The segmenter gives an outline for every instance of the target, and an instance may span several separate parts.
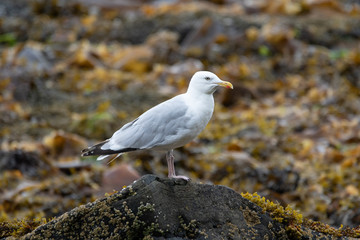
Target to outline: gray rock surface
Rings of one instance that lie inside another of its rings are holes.
[[[76,208],[54,220],[37,228],[22,239],[291,239],[287,234],[286,229],[282,224],[275,221],[258,206],[249,201],[231,189],[223,186],[187,182],[181,179],[177,180],[157,177],[153,175],[145,175],[130,186],[115,194]],[[302,239],[312,239],[306,237]]]

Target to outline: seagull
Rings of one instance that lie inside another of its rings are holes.
[[[168,177],[185,179],[186,181],[191,180],[185,176],[176,175],[175,171],[173,149],[183,146],[199,135],[205,128],[212,116],[214,109],[214,101],[213,94],[218,87],[233,88],[232,83],[222,80],[213,73],[208,71],[198,71],[192,76],[187,92],[176,96],[155,106],[144,113],[134,120],[126,124],[113,134],[111,138],[83,150],[81,156],[99,155],[98,160],[102,160],[114,154],[117,154],[116,158],[122,154],[128,152],[140,150],[151,149],[161,151],[167,151],[166,156],[168,168]]]

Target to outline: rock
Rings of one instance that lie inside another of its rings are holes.
[[[118,191],[122,189],[124,185],[125,186],[129,185],[136,180],[140,178],[139,174],[132,166],[128,164],[122,163],[123,164],[116,165],[110,168],[106,169],[102,177],[101,187],[100,192],[100,194],[109,193],[113,192],[114,190]]]
[[[48,223],[39,227],[32,232],[24,236],[23,239],[107,239],[111,238],[122,239],[259,239],[291,239],[284,225],[275,221],[258,206],[244,198],[230,188],[206,184],[200,184],[177,179],[159,178],[153,175],[145,175],[132,185],[115,194],[76,208],[68,212]],[[323,237],[317,233],[316,237]]]

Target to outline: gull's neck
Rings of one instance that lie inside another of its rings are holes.
[[[199,90],[198,88],[193,87],[190,85],[186,93],[188,95],[194,96],[205,95],[211,95],[211,97],[216,90],[216,87],[207,89],[204,92],[204,89]]]
[[[188,111],[192,112],[194,115],[199,117],[199,121],[201,122],[201,126],[205,127],[209,121],[213,113],[214,109],[214,100],[213,95],[211,92],[210,94],[199,91],[193,90],[194,89],[189,89],[184,95],[183,99],[185,103],[188,107]]]
[[[200,108],[208,108],[213,109],[214,107],[214,103],[213,92],[209,93],[203,92],[196,89],[193,89],[189,88],[187,92],[184,95],[186,100],[185,100],[189,106],[193,107],[198,105],[203,106]]]

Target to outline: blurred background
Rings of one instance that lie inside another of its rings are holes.
[[[192,75],[199,70],[208,70],[233,83],[234,90],[221,89],[215,95],[216,106],[214,115],[208,126],[196,140],[175,151],[177,173],[188,176],[194,181],[225,185],[239,192],[256,193],[285,206],[289,204],[306,217],[336,226],[359,226],[360,220],[360,2],[351,0],[265,0],[161,1],[103,0],[0,0],[0,221],[28,218],[52,218],[80,205],[94,200],[130,184],[144,174],[168,175],[165,154],[151,151],[138,152],[126,154],[110,164],[80,157],[81,149],[110,137],[120,127],[154,105],[185,91]]]

